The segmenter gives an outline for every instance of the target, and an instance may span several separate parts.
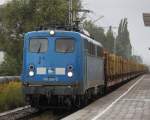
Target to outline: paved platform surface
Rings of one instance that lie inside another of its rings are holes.
[[[145,76],[141,76],[131,81],[119,88],[113,92],[101,98],[83,109],[82,109],[63,119],[64,120],[150,120],[150,75],[143,75]]]

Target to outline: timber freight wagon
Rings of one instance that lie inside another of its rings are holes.
[[[119,56],[116,55],[105,51],[104,53],[104,57],[105,63],[104,61],[105,66],[104,64],[105,74],[105,82],[106,88],[112,87],[123,82],[127,82],[126,81],[136,77],[146,72],[147,71],[147,67],[145,65],[137,63],[131,60],[123,59],[123,57]]]

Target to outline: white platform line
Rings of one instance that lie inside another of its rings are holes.
[[[123,99],[120,101],[135,101],[146,102],[150,102],[150,99]]]
[[[118,98],[113,102],[104,110],[101,112],[96,116],[91,120],[97,120],[99,118],[112,107],[114,106],[112,105],[114,105],[122,98],[136,86],[144,77],[143,75],[142,77],[133,84],[127,91]]]

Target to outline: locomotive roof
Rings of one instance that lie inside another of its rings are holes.
[[[83,34],[80,35],[89,41],[89,42],[93,42],[92,43],[101,47],[103,47],[101,43],[87,36]]]
[[[73,31],[57,30],[53,30],[57,33],[64,33],[68,34],[79,35],[83,38],[92,43],[101,47],[103,47],[101,43],[99,42],[98,42],[90,37],[79,32]],[[40,35],[40,34],[43,35],[44,33],[45,36],[50,34],[48,33],[52,30],[41,30],[39,31],[32,31],[27,33],[30,37],[30,35],[33,36],[37,36],[37,34]]]

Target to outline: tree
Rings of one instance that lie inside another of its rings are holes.
[[[84,24],[84,28],[90,33],[91,37],[98,41],[99,42],[105,47],[107,46],[106,41],[106,37],[104,31],[104,29],[100,27],[99,27],[92,23],[92,21],[85,21]]]
[[[3,63],[0,67],[0,74],[11,75],[19,75],[21,71],[22,65],[22,57],[23,33],[30,31],[32,31],[37,27],[41,26],[45,27],[49,27],[53,25],[63,25],[67,24],[68,20],[68,5],[67,0],[13,0],[0,7],[0,25],[1,23],[0,32],[0,36],[1,34],[0,41],[0,46],[5,52],[5,60]],[[80,9],[81,5],[81,4],[80,0],[74,0],[73,3],[73,9],[76,10]]]
[[[104,30],[102,27],[99,27],[92,23],[92,21],[85,21],[84,24],[85,29],[88,30],[88,31],[91,35],[92,39],[93,38],[102,44],[104,48],[108,50],[108,51],[113,53],[114,51],[114,44],[115,38],[111,27],[109,27],[109,29],[105,35]]]
[[[132,55],[132,58],[131,59],[136,62],[142,64],[143,64],[143,61],[141,56],[136,55]]]
[[[115,38],[113,34],[112,28],[110,26],[109,29],[106,34],[106,41],[107,45],[106,43],[106,47],[110,52],[114,53],[115,51],[114,50]]]
[[[119,25],[118,34],[116,41],[117,41],[117,54],[124,57],[124,58],[128,58],[129,59],[131,57],[132,53],[132,47],[130,42],[130,38],[128,28],[128,23],[126,18],[124,19],[122,19]]]

